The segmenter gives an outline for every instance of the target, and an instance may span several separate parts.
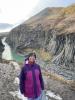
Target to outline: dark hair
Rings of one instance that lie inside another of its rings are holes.
[[[28,59],[28,54],[23,57],[25,57],[25,61],[29,60]]]
[[[31,56],[34,56],[36,60],[36,54],[34,53],[29,53],[28,58]]]

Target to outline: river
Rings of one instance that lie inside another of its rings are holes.
[[[2,54],[2,59],[9,60],[14,60],[18,62],[23,62],[24,60],[24,56],[22,56],[16,53],[15,51],[11,50],[10,46],[7,44],[5,40],[6,40],[6,37],[4,37],[3,39],[2,37],[2,42],[5,47],[4,48],[4,52]]]

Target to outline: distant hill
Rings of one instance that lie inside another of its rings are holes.
[[[13,26],[12,24],[4,23],[0,23],[0,34],[2,32],[6,32],[10,30]]]
[[[0,23],[0,30],[1,30],[13,27],[13,25],[12,24],[4,23]]]

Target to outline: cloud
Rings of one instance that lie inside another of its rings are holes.
[[[1,7],[0,9],[0,13],[2,13]]]
[[[34,9],[34,8],[37,4],[39,0],[0,0],[0,6],[2,10],[2,14],[0,16],[0,20],[1,24],[2,22],[15,24],[16,23],[21,20],[24,19],[26,20],[29,16],[30,12],[31,14],[32,9]]]

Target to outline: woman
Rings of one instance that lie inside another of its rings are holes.
[[[36,58],[36,54],[34,53],[30,53],[28,57],[28,63],[26,64],[25,62],[25,64],[21,71],[20,76],[20,90],[23,95],[29,99],[27,100],[41,100],[41,91],[44,90],[44,84],[41,72],[40,67],[39,65],[35,63]]]

